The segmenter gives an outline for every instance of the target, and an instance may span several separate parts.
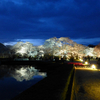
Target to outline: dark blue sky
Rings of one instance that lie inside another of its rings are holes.
[[[98,44],[100,41],[100,0],[0,0],[0,42],[2,43],[9,44],[13,44],[19,41],[28,41],[34,44],[38,45],[43,43],[44,41],[45,40],[54,37],[58,37],[56,38],[63,37],[68,37],[74,41],[78,42],[79,43],[88,45],[89,44]]]

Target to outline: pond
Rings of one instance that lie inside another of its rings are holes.
[[[34,66],[22,65],[12,65],[14,66],[8,65],[1,65],[0,68],[0,100],[11,100],[11,99],[25,90],[38,82],[47,76],[46,72],[39,72],[39,70],[35,69],[35,67]]]

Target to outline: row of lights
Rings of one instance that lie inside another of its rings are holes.
[[[96,69],[96,65],[94,64],[92,64],[91,67],[92,69]],[[83,64],[88,65],[89,63],[87,61]],[[84,60],[80,59],[81,62],[84,62],[82,61]]]

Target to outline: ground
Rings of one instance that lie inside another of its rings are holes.
[[[74,82],[75,88],[74,86],[75,90],[75,96],[76,100],[100,100],[100,69],[92,70],[94,69],[86,68],[78,68],[78,66],[75,70],[75,75]],[[90,62],[93,63],[93,62],[94,61]],[[95,60],[94,63],[96,63]]]

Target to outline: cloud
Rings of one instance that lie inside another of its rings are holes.
[[[18,42],[6,42],[2,44],[7,45],[12,45],[12,46],[16,44]]]
[[[45,41],[44,39],[17,39],[12,42],[6,42],[2,44],[7,45],[14,45],[18,42],[22,42],[21,41],[25,43],[25,42],[29,42],[33,44],[35,46],[43,45]],[[72,38],[70,39],[79,44],[87,45],[91,44],[96,45],[100,43],[100,38],[82,38],[72,39]]]
[[[73,41],[75,41],[77,43],[85,45],[93,44],[94,45],[98,45],[100,42],[100,38],[89,38],[91,39],[85,38],[81,38],[77,39],[73,39]]]
[[[0,34],[3,39],[7,39],[5,38],[12,39],[22,39],[26,38],[43,39],[47,39],[51,37],[69,37],[74,39],[81,38],[95,38],[100,37],[100,27],[99,29],[100,23],[100,1],[98,0],[54,0],[1,0],[0,3]]]
[[[17,39],[13,42],[6,42],[2,44],[7,45],[14,45],[18,42],[22,42],[21,41],[25,43],[25,42],[29,42],[33,44],[35,46],[43,45],[45,40],[41,39]]]

